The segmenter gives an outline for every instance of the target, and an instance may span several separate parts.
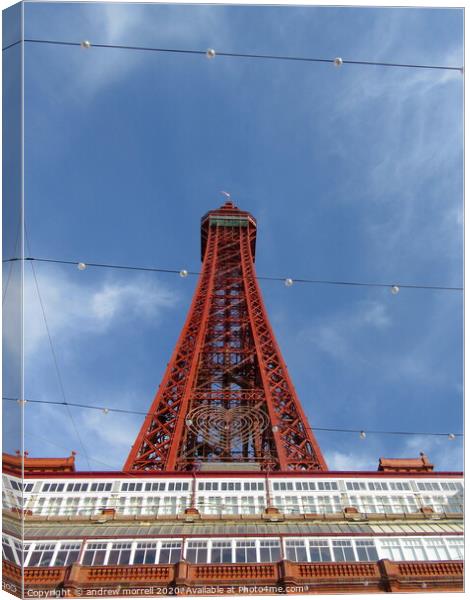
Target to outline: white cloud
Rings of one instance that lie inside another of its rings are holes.
[[[42,90],[60,110],[65,101],[79,105],[92,100],[96,95],[110,86],[128,78],[131,72],[147,64],[149,60],[158,61],[166,55],[147,51],[93,47],[93,44],[197,50],[205,51],[215,36],[230,44],[230,29],[226,20],[213,7],[200,5],[196,10],[177,15],[172,11],[153,9],[147,4],[105,3],[85,5],[76,4],[73,16],[76,27],[72,31],[68,22],[59,14],[53,28],[49,22],[54,20],[54,14],[48,12],[48,22],[41,28],[46,31],[55,30],[63,33],[54,37],[78,42],[77,34],[90,41],[92,45],[90,49],[73,47],[62,53],[63,59],[54,61],[55,73],[51,73],[58,85],[51,88],[42,85]],[[39,28],[41,23],[36,16],[29,26]]]
[[[367,455],[355,453],[346,453],[339,451],[333,451],[324,453],[329,470],[346,471],[377,470],[378,461],[373,462],[370,455]]]
[[[420,452],[424,452],[434,466],[436,471],[443,471],[447,470],[452,471],[463,469],[463,449],[462,438],[457,438],[454,440],[449,440],[447,436],[412,436],[407,439],[404,446],[403,457],[407,453],[413,457],[417,457]]]
[[[133,415],[112,413],[105,414],[101,411],[89,410],[36,404],[26,405],[25,420],[25,447],[32,456],[54,455],[59,456],[69,456],[72,451],[76,452],[77,467],[82,470],[90,468],[94,470],[116,470],[121,469],[136,435],[143,417]],[[128,407],[133,398],[131,394],[119,396],[113,392],[113,402],[121,408]],[[88,402],[93,405],[103,405],[103,401],[98,402],[92,399]],[[51,436],[46,432],[56,432]]]
[[[42,269],[36,267],[38,283],[52,338],[61,340],[63,346],[71,345],[73,340],[84,335],[101,335],[107,333],[117,321],[125,322],[151,321],[154,325],[158,323],[163,313],[173,307],[177,301],[177,295],[158,280],[147,276],[138,276],[130,282],[111,277],[94,286],[77,279],[86,277],[86,273],[76,273],[75,277],[49,267]],[[24,345],[25,355],[29,358],[40,349],[48,337],[35,285],[30,270],[26,268],[24,291]],[[8,326],[8,322],[14,323],[6,314],[6,339],[9,350],[17,347],[18,331]],[[11,310],[12,314],[18,310],[17,304],[12,303],[6,305],[6,311]]]
[[[359,353],[354,343],[365,329],[386,330],[392,323],[385,304],[375,301],[363,301],[356,304],[353,308],[343,312],[335,313],[328,318],[324,317],[315,321],[302,335],[306,335],[311,342],[316,346],[318,350],[338,360],[348,362],[354,357],[359,360],[366,360]]]

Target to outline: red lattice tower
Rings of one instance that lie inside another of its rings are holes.
[[[177,343],[158,392],[125,464],[124,470],[169,471],[191,471],[203,468],[204,463],[258,463],[263,470],[278,471],[327,470],[326,464],[300,404],[269,322],[256,277],[254,264],[256,237],[256,221],[250,213],[239,210],[230,200],[219,209],[211,211],[202,218],[201,231],[202,269],[186,322]]]

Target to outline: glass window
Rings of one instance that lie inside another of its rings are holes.
[[[281,558],[281,553],[280,542],[277,540],[265,540],[261,539],[260,542],[260,562],[278,562]]]
[[[223,499],[223,507],[224,513],[229,514],[237,514],[239,513],[238,502],[238,497],[232,497],[228,496]]]
[[[242,514],[255,514],[256,512],[255,499],[253,496],[242,496],[241,499],[241,510]]]
[[[245,540],[241,541],[236,541],[236,548],[235,561],[238,563],[246,563],[257,562],[255,541]]]
[[[108,559],[107,564],[111,565],[120,564],[129,564],[130,560],[131,548],[131,543],[113,543],[109,555]]]
[[[92,497],[86,496],[83,501],[83,506],[81,507],[79,512],[82,514],[92,514],[102,509],[99,505],[100,499],[97,497]]]
[[[379,491],[384,490],[388,490],[388,484],[385,482],[376,481],[372,482],[368,482],[369,491],[370,490],[374,490]]]
[[[54,498],[50,498],[49,500],[48,513],[52,515],[59,514],[63,499],[64,498],[58,497]]]
[[[161,564],[173,564],[179,561],[181,552],[181,542],[162,542],[158,562]]]
[[[349,496],[349,500],[348,502],[349,506],[356,508],[359,510],[361,510],[360,501],[359,502],[359,497],[355,495],[351,495]]]
[[[211,560],[212,563],[232,563],[232,550],[230,541],[212,541]]]
[[[236,482],[230,481],[228,482],[222,482],[221,484],[221,488],[219,488],[223,491],[241,491],[241,486],[242,486],[241,482]]]
[[[450,555],[451,560],[463,560],[464,556],[464,543],[463,539],[457,538],[447,538],[447,543]]]
[[[347,540],[333,540],[332,544],[333,546],[333,552],[335,561],[342,562],[348,562],[355,561],[355,557],[351,541]]]
[[[379,560],[378,554],[373,540],[358,540],[355,542],[357,555],[359,561],[365,561],[374,562]]]
[[[133,564],[153,564],[155,563],[157,547],[157,543],[138,543],[136,549],[134,556]]]
[[[25,561],[30,548],[30,544],[26,544],[22,545],[18,540],[13,539],[13,545],[16,552],[16,554],[20,562],[20,566],[22,566],[23,565]]]
[[[304,540],[286,540],[286,559],[297,562],[308,562],[307,551]]]
[[[176,514],[177,512],[177,497],[169,497],[167,496],[163,498],[163,506],[161,506],[161,510],[162,514]]]
[[[42,566],[49,566],[54,552],[55,544],[35,544],[35,545],[29,559],[28,565],[29,567]]]
[[[339,510],[341,510],[340,499],[339,497],[321,496],[317,496],[318,506],[318,510],[319,514],[330,513],[336,512]],[[335,505],[332,504],[332,499],[335,503]]]
[[[377,511],[379,513],[391,513],[390,498],[386,496],[376,496],[375,501],[376,501]]]
[[[318,539],[320,540],[309,540],[310,558],[311,562],[330,562],[332,559],[331,555],[331,551],[327,540]]]
[[[53,566],[66,566],[70,565],[74,563],[78,560],[80,549],[80,543],[61,543],[57,554]]]
[[[425,553],[423,544],[422,540],[418,539],[404,538],[402,542],[403,551],[405,560],[426,560],[427,558]]]
[[[463,497],[459,495],[455,495],[453,496],[448,496],[447,499],[448,505],[447,503],[446,509],[448,512],[457,513],[463,513]]]
[[[127,510],[128,514],[132,514],[136,515],[141,514],[143,505],[144,497],[142,496],[132,496],[129,500],[129,505]]]
[[[406,491],[411,489],[409,483],[405,482],[390,482],[389,485],[390,489],[393,490]]]
[[[153,515],[157,515],[159,510],[160,497],[158,496],[150,496],[145,498],[145,502],[146,504],[144,510],[145,514]]]
[[[2,537],[3,558],[10,561],[10,562],[17,563],[17,560],[15,556],[12,548],[10,544],[8,539],[6,537]]]
[[[187,547],[186,554],[186,558],[189,562],[194,563],[208,563],[208,553],[207,542],[203,541],[189,541]]]
[[[84,553],[83,560],[83,565],[103,565],[105,560],[107,545],[106,543],[92,543],[88,544]]]
[[[38,499],[37,504],[33,512],[37,513],[38,514],[42,514],[45,512],[45,508],[46,498],[43,497]]]
[[[375,513],[376,511],[375,505],[374,502],[374,498],[371,496],[361,496],[360,498],[360,502],[362,507],[362,511],[366,513]]]
[[[284,500],[285,504],[285,512],[288,514],[296,514],[300,513],[299,502],[299,501],[298,497],[294,496],[285,496]]]
[[[425,543],[428,560],[449,560],[450,556],[444,541],[443,539],[436,539],[426,538]]]
[[[321,490],[337,490],[339,485],[335,482],[318,482],[318,489]],[[358,482],[356,485],[360,485]],[[360,489],[358,488],[353,488],[356,489]]]
[[[356,482],[346,482],[346,487],[348,490],[352,490],[357,491],[366,489],[366,486],[364,482],[360,482],[354,481]]]
[[[203,503],[204,511],[207,514],[222,514],[222,497],[218,496],[216,497],[210,496],[206,498],[200,498],[199,501]]]
[[[400,544],[399,540],[391,538],[387,540],[381,540],[380,544],[381,544],[384,557],[389,559],[393,561],[400,561],[404,560],[404,556]]]
[[[315,497],[313,496],[304,496],[302,499],[303,509],[304,513],[316,513],[316,506]]]

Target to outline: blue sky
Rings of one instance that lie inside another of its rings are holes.
[[[223,203],[218,190],[229,190],[237,204],[258,218],[257,269],[260,275],[459,286],[462,282],[462,80],[460,72],[323,64],[227,58],[60,46],[28,43],[25,56],[25,176],[26,218],[32,256],[199,270],[199,219],[204,212]],[[269,315],[300,398],[313,427],[430,431],[462,431],[462,298],[459,292],[403,290],[395,297],[386,289],[261,283]],[[463,61],[462,10],[417,9],[71,4],[34,2],[25,4],[25,38],[204,50],[209,47],[221,51],[460,66]],[[37,273],[68,401],[147,411],[185,318],[196,282],[195,278],[87,269],[37,264]],[[462,442],[439,438],[357,435],[319,432],[317,437],[331,469],[376,469],[379,456],[416,456],[424,450],[441,470],[462,468]],[[71,409],[92,469],[121,468],[142,418]],[[26,265],[25,397],[62,401],[35,289]],[[65,408],[31,404],[26,407],[25,447],[34,455],[65,455],[76,449],[79,468],[87,468],[86,458]]]

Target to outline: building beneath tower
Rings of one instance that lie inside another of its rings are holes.
[[[424,454],[416,459],[380,459],[377,472],[330,472],[292,384],[266,312],[255,274],[256,222],[252,215],[229,202],[203,216],[201,226],[202,268],[188,316],[154,400],[121,472],[76,472],[73,458],[53,459],[4,455],[4,490],[3,571],[5,589],[20,596],[59,591],[64,595],[154,596],[171,594],[336,593],[446,591],[463,591],[463,489],[461,472],[437,472]]]

